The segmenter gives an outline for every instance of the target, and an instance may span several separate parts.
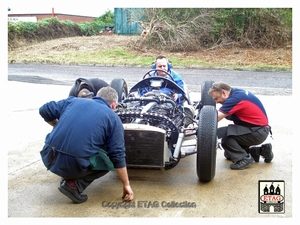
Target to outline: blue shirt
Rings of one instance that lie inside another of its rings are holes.
[[[39,110],[40,115],[48,122],[57,119],[59,120],[51,132],[46,137],[45,143],[59,150],[75,155],[80,157],[75,157],[60,153],[57,154],[56,162],[49,170],[63,177],[82,174],[88,170],[90,165],[89,158],[98,153],[100,149],[105,149],[115,168],[122,168],[126,166],[125,155],[124,130],[122,123],[117,114],[113,111],[105,100],[99,97],[95,97],[91,99],[71,97],[57,102],[53,101],[44,104]]]
[[[168,75],[164,78],[166,78],[173,81],[183,90],[184,90],[184,84],[182,80],[182,78],[178,73],[173,70],[169,70],[168,73],[172,76],[173,80],[171,79]],[[163,93],[168,94],[172,93],[170,92],[172,91],[168,88],[162,88],[160,89]],[[146,77],[153,77],[158,76],[157,73],[158,72],[153,72],[148,76]],[[149,89],[147,87],[140,92],[140,95],[142,95],[146,93]],[[180,101],[181,93],[178,93],[178,96],[177,103],[181,103]]]

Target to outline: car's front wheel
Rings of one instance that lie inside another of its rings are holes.
[[[211,181],[215,177],[216,163],[217,139],[217,112],[215,107],[205,105],[201,110],[199,115],[199,119],[197,135],[197,151],[196,164],[197,174],[200,181],[205,182]]]

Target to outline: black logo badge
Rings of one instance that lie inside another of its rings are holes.
[[[261,180],[263,181],[259,181],[258,186],[259,190],[258,197],[258,203],[259,207],[258,209],[259,213],[264,214],[281,214],[285,213],[285,182],[281,180]]]

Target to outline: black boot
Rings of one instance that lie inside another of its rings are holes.
[[[262,147],[250,147],[249,150],[250,155],[254,158],[255,162],[259,162],[259,158],[261,154],[262,149],[260,148]]]
[[[269,144],[263,144],[261,147],[261,154],[264,159],[264,160],[266,163],[270,163],[272,160],[274,156],[273,152],[272,151],[272,147],[271,143],[267,143]]]

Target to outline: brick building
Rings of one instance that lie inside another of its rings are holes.
[[[8,21],[34,21],[36,22],[46,18],[57,17],[59,21],[60,20],[68,20],[72,21],[76,23],[87,22],[93,22],[96,17],[83,16],[66,14],[56,13],[54,13],[54,9],[52,9],[52,13],[34,14],[8,14]]]

